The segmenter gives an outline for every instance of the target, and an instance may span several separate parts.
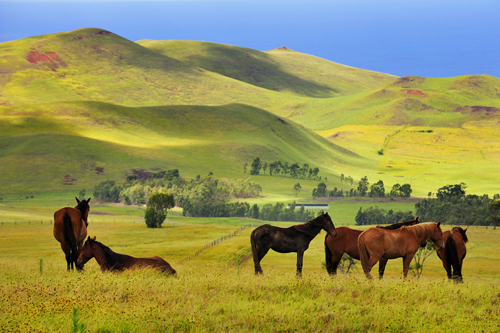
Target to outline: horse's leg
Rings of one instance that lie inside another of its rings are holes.
[[[302,272],[303,260],[304,250],[302,249],[298,249],[297,252],[297,269],[296,274],[299,278],[300,277],[302,276]]]
[[[374,265],[378,262],[380,258],[372,255],[369,259],[367,263],[367,267],[363,267],[363,269],[367,278],[371,280],[373,278],[371,274],[371,270]]]
[[[258,251],[257,252],[257,260],[254,262],[255,272],[256,275],[260,274],[264,274],[263,273],[260,263],[264,256],[266,255],[270,248],[269,247],[263,248],[259,247]]]
[[[379,263],[379,279],[382,279],[385,271],[385,269],[388,259],[381,257]]]
[[[414,252],[413,254],[408,254],[407,252],[407,255],[403,257],[403,271],[404,279],[406,279],[408,273],[409,267],[414,256]]]
[[[67,264],[67,269],[69,272],[70,268],[71,258],[70,251],[63,243],[60,243],[61,248],[65,255],[65,257]]]

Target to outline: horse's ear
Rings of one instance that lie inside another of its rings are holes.
[[[328,216],[329,216],[328,212],[325,212],[325,215]]]
[[[466,232],[468,228],[468,226],[464,231],[465,234]]]
[[[419,218],[417,215],[416,220],[417,225],[420,221],[419,222]]]
[[[94,242],[96,240],[96,236],[95,235],[92,239]]]
[[[78,204],[79,202],[80,204],[80,201],[75,195],[75,198]]]
[[[440,222],[438,222],[437,225],[437,227],[440,227]]]
[[[91,198],[89,197],[87,201],[87,203],[90,202]]]
[[[89,235],[87,241],[90,241],[91,239]]]

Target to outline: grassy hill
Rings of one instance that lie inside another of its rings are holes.
[[[364,159],[329,142],[313,132],[294,123],[263,110],[240,104],[212,107],[198,106],[127,107],[95,102],[65,102],[0,108],[0,144],[2,151],[0,158],[0,171],[4,176],[0,181],[0,186],[4,192],[27,191],[31,188],[43,188],[47,190],[62,190],[70,186],[88,186],[108,177],[121,180],[134,169],[154,170],[159,169],[179,168],[184,175],[192,176],[212,172],[219,177],[243,177],[243,164],[258,156],[267,161],[280,160],[318,166],[328,174],[334,174],[332,166],[359,164]]]
[[[316,57],[291,50],[285,47],[281,47],[265,52],[234,46],[213,43],[194,41],[164,41],[140,40],[138,44],[188,64],[266,89],[308,97],[323,98],[348,95],[376,87],[389,82],[396,78],[391,75],[359,69],[339,64]]]
[[[337,176],[343,173],[359,179],[367,174],[372,183],[382,178],[388,188],[395,183],[411,183],[415,195],[424,195],[446,184],[466,182],[471,192],[498,194],[500,177],[493,167],[499,163],[498,128],[500,79],[485,75],[444,78],[397,77],[345,66],[284,48],[264,52],[234,46],[194,41],[140,41],[135,43],[102,29],[89,28],[1,43],[0,74],[0,169],[5,176],[0,182],[2,193],[17,191],[60,191],[78,186],[91,188],[94,183],[107,177],[120,179],[133,169],[179,168],[184,175],[191,176],[213,172],[220,177],[242,177],[242,165],[257,156],[268,162],[276,160],[304,163],[320,167],[329,187],[343,187]],[[259,177],[258,181],[273,194],[289,192],[293,179],[277,177]],[[310,181],[303,190],[309,192],[316,183]],[[376,154],[384,148],[384,155]]]

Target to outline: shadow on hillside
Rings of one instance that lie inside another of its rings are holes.
[[[289,92],[310,97],[323,98],[338,96],[339,92],[337,89],[311,81],[305,80],[292,74],[285,72],[278,62],[266,53],[254,50],[242,48],[233,49],[216,44],[208,46],[205,54],[188,56],[188,59],[198,66],[207,70],[250,84],[270,90]]]

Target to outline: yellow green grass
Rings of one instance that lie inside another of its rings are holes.
[[[175,225],[153,230],[134,223],[94,223],[90,225],[90,234],[117,252],[137,256],[160,255],[172,264],[179,274],[177,278],[167,277],[153,270],[141,269],[118,274],[101,272],[94,261],[87,263],[84,273],[66,272],[64,258],[58,244],[51,236],[51,225],[5,224],[0,227],[0,290],[3,296],[0,301],[2,331],[29,331],[66,332],[72,329],[75,322],[85,325],[86,330],[93,332],[151,332],[155,331],[170,332],[243,331],[256,332],[287,331],[374,331],[422,332],[437,331],[495,331],[499,329],[500,309],[499,269],[498,230],[472,227],[467,232],[470,240],[463,270],[464,284],[449,283],[437,256],[433,255],[425,262],[423,274],[419,280],[411,276],[406,282],[401,279],[401,260],[390,261],[383,281],[367,281],[362,274],[358,263],[349,277],[341,274],[332,280],[321,265],[324,260],[323,244],[324,232],[317,236],[305,254],[303,278],[295,278],[295,255],[270,252],[262,261],[265,276],[254,277],[252,259],[242,262],[238,270],[236,257],[248,250],[251,228],[220,244],[210,248],[191,261],[179,265],[178,260],[195,252],[208,242],[234,231],[239,226],[235,219],[231,225],[219,225],[217,220],[205,225],[197,224],[198,219],[191,219],[191,225]],[[72,314],[77,307],[77,316]]]

